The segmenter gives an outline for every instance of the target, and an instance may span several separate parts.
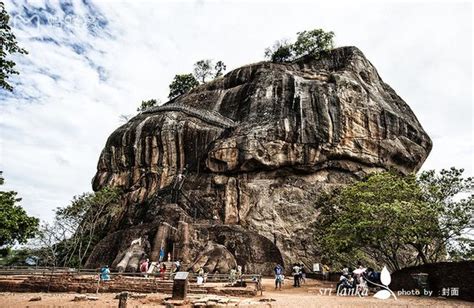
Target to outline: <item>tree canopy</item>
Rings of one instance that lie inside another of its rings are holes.
[[[214,67],[214,78],[218,78],[218,77],[222,76],[227,67],[223,61],[217,61]]]
[[[35,240],[35,244],[37,249],[37,254],[41,256],[43,264],[54,265],[60,264],[64,266],[82,266],[96,243],[104,236],[103,232],[114,216],[118,213],[119,207],[116,206],[119,196],[119,190],[107,187],[93,193],[86,193],[74,197],[71,203],[65,207],[57,208],[55,214],[55,220],[51,223],[44,223],[41,227]]]
[[[269,59],[273,62],[284,62],[289,60],[292,59],[293,55],[292,44],[285,40],[279,40],[281,41],[276,41],[273,46],[269,47],[265,50],[265,58]]]
[[[0,191],[0,247],[5,246],[13,245],[16,243],[22,244],[35,235],[38,229],[39,219],[34,217],[28,216],[26,212],[18,203],[22,199],[17,197],[17,192],[13,191]],[[0,170],[0,186],[5,182],[2,176],[2,172]]]
[[[204,60],[197,61],[194,65],[194,75],[196,79],[202,83],[206,83],[210,79],[214,79],[223,75],[223,73],[226,69],[226,64],[222,61],[217,61],[215,65],[214,65],[212,60],[208,59],[202,59]]]
[[[463,170],[453,168],[449,170],[442,170],[438,175],[433,171],[422,172],[419,177],[412,175],[402,176],[392,172],[374,173],[364,180],[322,196],[317,205],[321,211],[319,223],[316,227],[318,236],[316,240],[320,243],[324,257],[337,263],[345,263],[354,256],[364,256],[376,262],[382,262],[393,269],[399,269],[410,265],[442,261],[448,258],[466,258],[473,253],[472,239],[465,236],[473,226],[473,211],[472,178],[462,178]],[[454,198],[461,192],[469,194],[464,198]]]
[[[188,92],[192,89],[200,84],[203,84],[213,79],[220,77],[226,69],[226,64],[222,61],[217,61],[215,65],[212,60],[208,59],[205,59],[198,61],[194,64],[193,73],[187,74],[175,75],[175,76],[171,84],[169,85],[170,89],[169,98],[172,99],[180,95],[184,94]]]
[[[205,83],[208,78],[212,76],[212,72],[213,68],[212,65],[212,61],[209,59],[204,59],[206,60],[201,60],[195,63],[194,66],[194,77],[202,83]]]
[[[273,46],[266,48],[264,57],[269,59],[273,62],[283,62],[295,60],[296,58],[307,55],[311,55],[317,57],[323,52],[334,48],[334,35],[333,31],[327,32],[321,29],[315,29],[313,30],[298,32],[296,42],[291,43],[285,40],[276,41]]]
[[[146,100],[142,101],[140,105],[137,109],[138,112],[144,111],[152,107],[157,106],[160,104],[160,101],[156,99],[149,99],[151,100]]]
[[[314,29],[314,30],[298,32],[297,35],[297,39],[292,48],[294,52],[295,57],[300,57],[305,55],[309,55],[318,56],[321,52],[329,50],[335,47],[333,41],[334,35],[333,31],[327,32],[321,29]]]
[[[0,56],[0,88],[10,91],[12,91],[13,87],[7,80],[11,75],[20,73],[14,69],[16,65],[14,61],[7,59],[7,56],[17,53],[22,54],[27,54],[26,50],[18,46],[18,43],[15,36],[12,31],[11,27],[8,25],[10,17],[5,9],[3,2],[0,2],[0,39],[1,43]]]
[[[193,75],[194,74],[183,74],[179,75],[175,75],[175,76],[172,82],[169,86],[170,89],[169,98],[172,99],[180,95],[184,94],[188,92],[195,87],[199,85],[199,83]]]

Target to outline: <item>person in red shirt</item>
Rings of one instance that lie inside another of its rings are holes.
[[[149,264],[149,259],[146,259],[145,261],[141,263],[140,268],[140,272],[145,276],[143,277],[147,277],[147,275]]]

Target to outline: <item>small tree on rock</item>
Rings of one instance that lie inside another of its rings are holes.
[[[314,29],[314,30],[298,32],[297,35],[297,39],[292,48],[296,57],[307,55],[319,56],[320,53],[331,49],[335,46],[333,41],[334,35],[333,31],[327,32],[321,29]]]
[[[276,41],[272,47],[270,47],[265,50],[265,58],[269,59],[273,62],[285,62],[294,60],[299,57],[307,55],[311,55],[318,57],[323,52],[332,49],[334,45],[333,39],[335,34],[331,31],[327,32],[321,29],[314,29],[314,30],[298,32],[297,35],[297,40],[292,44],[286,40]]]
[[[226,70],[226,66],[223,61],[219,61],[214,65],[212,60],[208,59],[204,59],[199,61],[194,64],[194,77],[202,83],[206,83],[211,78],[216,78],[222,76],[224,71]]]
[[[286,40],[282,40],[280,41],[276,41],[272,47],[268,47],[265,51],[265,58],[269,59],[273,62],[283,62],[291,60],[293,57],[292,45],[287,41]]]
[[[212,61],[208,59],[204,59],[206,60],[201,60],[195,63],[194,66],[194,75],[198,81],[199,80],[201,83],[205,83],[207,78],[211,77],[213,74],[213,70]]]
[[[159,100],[155,99],[149,99],[151,100],[146,100],[142,101],[140,106],[137,109],[138,112],[141,112],[146,110],[152,107],[157,106],[161,103]]]
[[[214,69],[215,71],[214,78],[217,78],[223,75],[223,73],[226,69],[226,66],[223,61],[218,61],[215,66]]]
[[[169,86],[170,89],[169,98],[172,99],[180,95],[184,94],[188,92],[195,87],[199,85],[199,83],[193,75],[194,74],[183,74],[179,75],[175,75],[175,76],[172,82]]]

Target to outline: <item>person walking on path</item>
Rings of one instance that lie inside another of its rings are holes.
[[[275,277],[275,289],[277,289],[281,290],[282,283],[283,277],[283,269],[281,265],[279,264],[278,263],[274,269]]]

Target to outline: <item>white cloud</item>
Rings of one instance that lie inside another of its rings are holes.
[[[230,69],[262,59],[264,49],[278,39],[293,36],[297,31],[319,27],[336,32],[337,45],[357,45],[378,69],[381,75],[411,106],[434,142],[433,150],[424,168],[465,167],[469,175],[473,175],[472,106],[472,8],[470,3],[414,3],[338,2],[334,3],[292,2],[191,2],[117,1],[73,2],[74,19],[65,1],[57,2],[30,1],[6,1],[7,9],[13,13],[25,12],[24,5],[29,14],[40,13],[55,22],[54,26],[27,27],[19,25],[15,30],[21,44],[31,53],[27,56],[16,57],[21,75],[14,80],[19,82],[14,96],[0,92],[0,127],[1,141],[0,166],[7,180],[6,188],[17,190],[24,199],[23,204],[29,212],[44,219],[50,219],[54,208],[68,203],[72,196],[90,190],[90,180],[94,174],[98,157],[108,135],[119,125],[119,114],[133,114],[140,100],[151,98],[166,100],[169,82],[175,74],[190,71],[194,62],[202,58],[223,59]]]

